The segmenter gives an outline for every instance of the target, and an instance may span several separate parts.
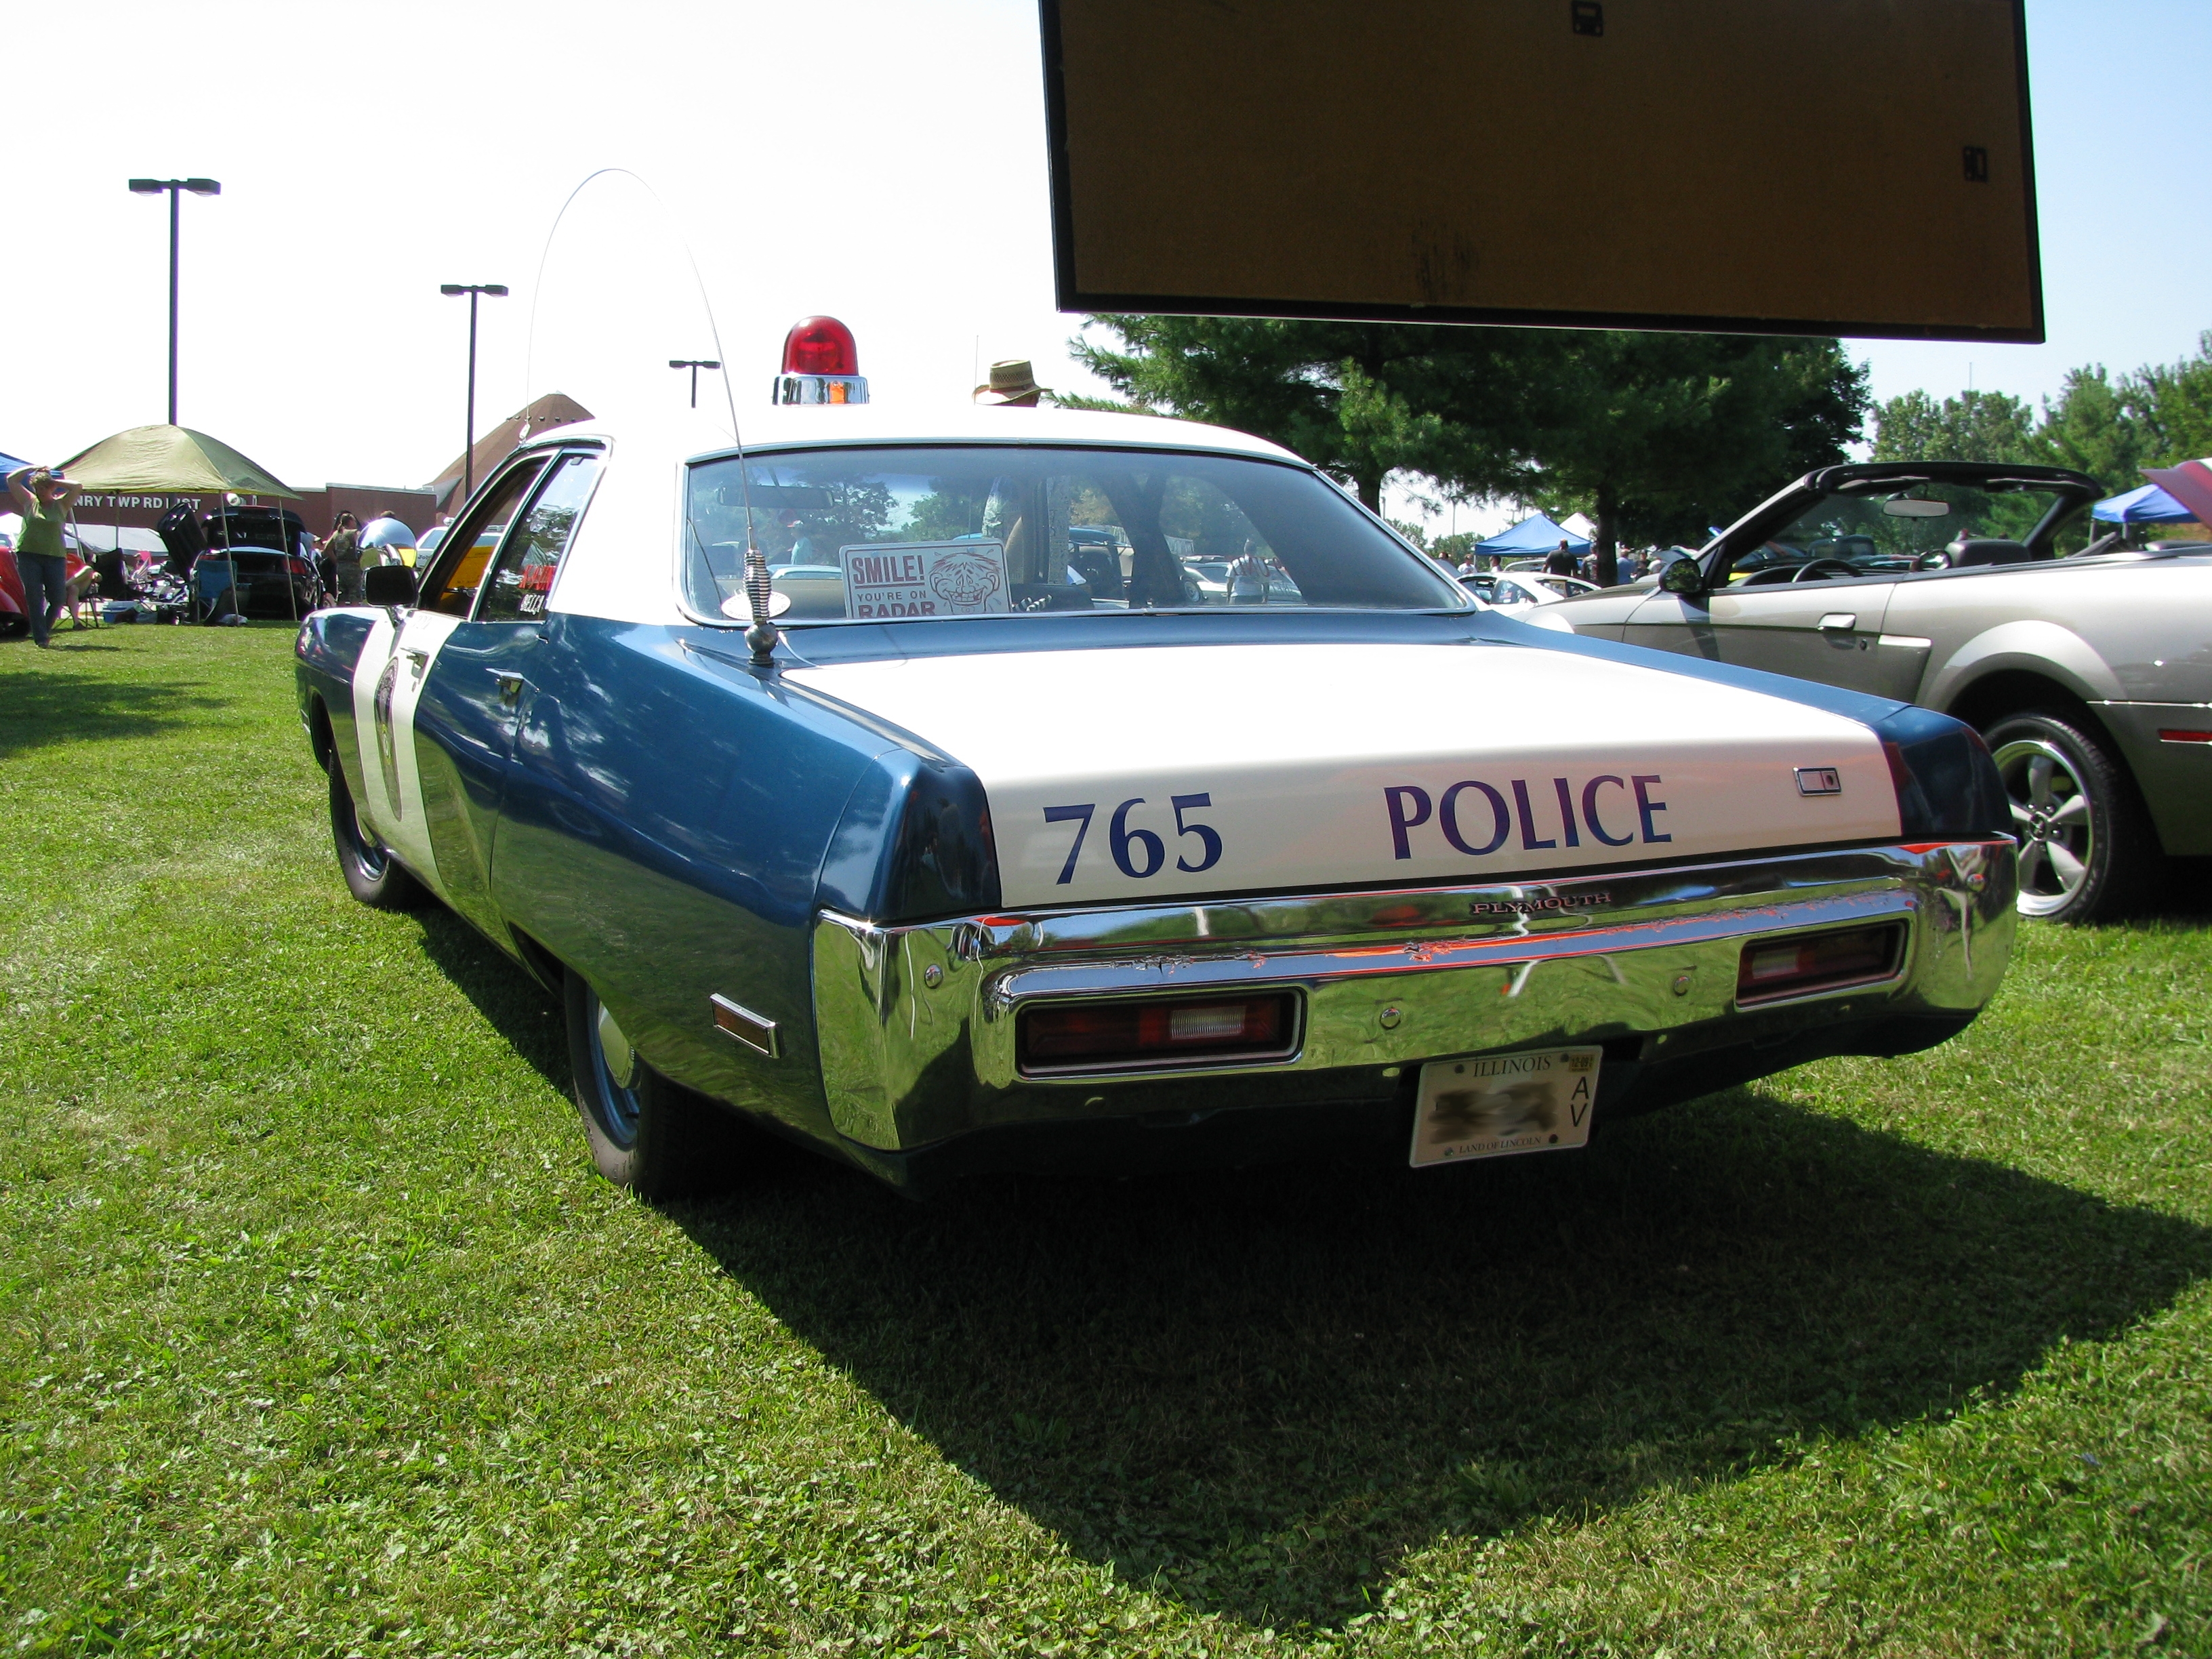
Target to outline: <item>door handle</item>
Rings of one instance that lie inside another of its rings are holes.
[[[1853,629],[1856,626],[1856,613],[1839,613],[1825,614],[1820,620],[1818,626],[1821,631]]]
[[[516,703],[525,684],[523,677],[517,673],[501,672],[495,674],[500,700],[502,704],[510,707]]]

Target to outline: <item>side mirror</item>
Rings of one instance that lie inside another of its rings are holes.
[[[1695,595],[1706,591],[1703,573],[1696,560],[1683,557],[1669,563],[1661,572],[1658,585],[1662,591],[1680,595]]]
[[[394,564],[373,566],[362,572],[364,599],[368,605],[386,608],[413,606],[417,598],[417,572],[406,565]]]

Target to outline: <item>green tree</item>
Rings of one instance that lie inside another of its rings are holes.
[[[1564,373],[1528,442],[1540,475],[1526,497],[1557,514],[1580,509],[1595,520],[1595,549],[1601,584],[1614,580],[1619,543],[1701,542],[1711,521],[1726,521],[1795,475],[1840,460],[1860,432],[1867,406],[1866,370],[1850,362],[1837,340],[1595,331],[1572,337]]]
[[[2141,430],[2142,444],[2142,465],[2166,465],[2212,454],[2212,331],[2200,335],[2197,355],[2168,366],[2145,366],[2126,379],[2120,394],[2130,416]]]
[[[2150,433],[2128,406],[2132,386],[2126,380],[2116,387],[2101,364],[2069,371],[2057,401],[2045,400],[2042,420],[2031,441],[2030,458],[2046,464],[2069,467],[2094,476],[2108,493],[2118,493],[2141,484],[2140,469],[2147,461]]]
[[[1731,515],[1790,476],[1838,459],[1857,435],[1866,409],[1865,376],[1833,340],[1120,315],[1094,318],[1117,342],[1072,341],[1073,353],[1133,404],[1253,431],[1291,448],[1350,485],[1378,512],[1384,479],[1401,469],[1429,476],[1455,500],[1504,495],[1563,511],[1586,510],[1598,521],[1600,572],[1610,580],[1618,538],[1698,538],[1711,515]]]
[[[1069,343],[1073,355],[1134,405],[1256,433],[1291,448],[1351,487],[1370,509],[1380,513],[1382,483],[1394,471],[1424,472],[1460,495],[1510,493],[1527,482],[1524,439],[1547,378],[1563,355],[1556,337],[1535,331],[1223,318],[1101,314],[1091,320],[1115,337],[1110,344],[1081,335]]]
[[[2036,414],[2025,401],[2001,392],[1970,390],[1937,404],[1925,391],[1914,390],[1891,399],[1876,410],[1873,460],[1946,460],[2023,464],[2037,459],[2032,450]]]

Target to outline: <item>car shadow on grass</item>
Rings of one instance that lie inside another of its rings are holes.
[[[0,758],[9,758],[38,748],[67,744],[153,737],[180,726],[198,713],[228,706],[222,697],[193,695],[193,685],[172,682],[134,682],[56,677],[24,673],[0,678]]]
[[[1190,1605],[1262,1625],[1334,1624],[1362,1609],[1404,1553],[1452,1533],[1496,1533],[1543,1513],[1589,1514],[1663,1484],[1715,1480],[1788,1459],[1799,1441],[1923,1419],[2012,1389],[2059,1344],[2112,1336],[2212,1270],[2212,1234],[2194,1225],[1739,1091],[1618,1127],[1584,1155],[1359,1176],[1303,1168],[1123,1182],[995,1179],[922,1208],[830,1166],[782,1154],[741,1194],[670,1212],[775,1315],[949,1458],[1069,1545]]]
[[[553,1088],[565,1095],[569,1088],[570,1073],[562,1011],[553,996],[473,927],[441,903],[427,902],[417,913],[425,954],[490,1024]]]

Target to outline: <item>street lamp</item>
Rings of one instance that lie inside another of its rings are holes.
[[[218,181],[204,178],[175,179],[132,179],[128,185],[131,193],[151,194],[167,193],[170,200],[169,315],[167,422],[172,425],[177,424],[178,407],[179,272],[179,203],[181,191],[189,191],[197,195],[217,195],[222,189]]]
[[[476,378],[478,295],[506,297],[509,290],[504,284],[441,284],[440,291],[445,296],[469,295],[470,318],[466,418],[466,436],[464,453],[464,486],[461,501],[465,504],[473,492],[473,417]]]
[[[696,410],[697,373],[699,369],[719,370],[722,365],[716,360],[669,360],[668,366],[672,369],[690,369],[690,408]]]

